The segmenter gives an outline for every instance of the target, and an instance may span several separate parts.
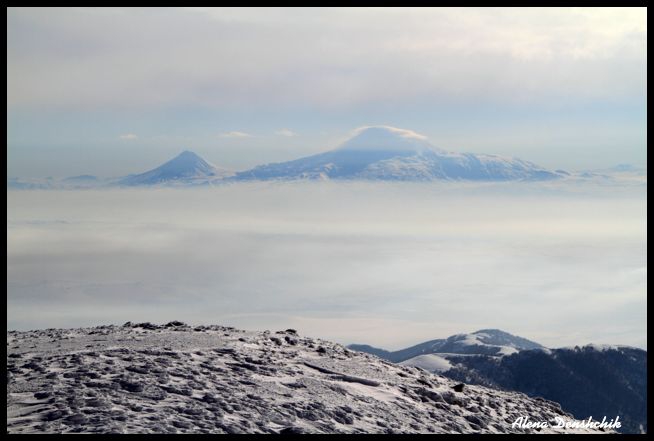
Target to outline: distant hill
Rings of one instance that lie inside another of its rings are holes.
[[[506,355],[524,349],[533,349],[542,348],[541,344],[495,329],[486,329],[467,334],[459,334],[451,336],[446,339],[435,339],[404,349],[391,352],[365,345],[352,344],[347,347],[351,349],[373,354],[390,361],[398,363],[410,359],[419,355],[441,353],[499,355]]]
[[[548,349],[537,343],[502,331],[485,329],[468,334],[458,334],[445,339],[432,340],[398,351],[390,351],[365,345],[349,345],[350,349],[369,353],[384,359],[407,366],[415,366],[466,383],[522,392],[530,396],[541,397],[561,403],[563,409],[582,419],[592,417],[600,420],[605,416],[609,419],[619,416],[623,424],[621,432],[628,433],[647,432],[647,352],[641,349],[624,346],[592,345],[570,348]]]

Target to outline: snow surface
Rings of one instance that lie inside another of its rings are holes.
[[[404,361],[398,364],[405,366],[411,366],[418,367],[430,372],[444,372],[450,369],[452,365],[447,359],[437,355],[433,354],[426,354],[424,355],[420,355]]]
[[[123,433],[296,433],[315,432],[338,433],[472,433],[523,433],[535,430],[510,427],[518,417],[528,417],[533,421],[553,421],[555,417],[573,418],[556,403],[541,399],[532,399],[523,394],[466,385],[462,392],[453,391],[454,381],[412,367],[395,365],[370,355],[351,351],[340,345],[318,339],[298,336],[293,330],[273,332],[248,332],[220,326],[201,326],[192,328],[177,321],[166,325],[134,324],[78,329],[53,329],[7,333],[7,433],[100,432]],[[586,429],[561,429],[550,426],[539,432],[598,432]]]

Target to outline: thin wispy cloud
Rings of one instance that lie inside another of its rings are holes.
[[[350,136],[354,136],[372,127],[380,127],[395,133],[404,138],[410,138],[423,140],[427,140],[427,137],[414,131],[407,129],[403,129],[395,127],[384,125],[380,125],[378,126],[362,126],[355,129],[350,133]]]
[[[123,134],[119,136],[119,139],[124,140],[134,140],[138,139],[138,136],[136,134],[130,133],[126,133],[128,134]]]
[[[225,132],[220,134],[219,136],[225,138],[248,138],[254,136],[252,135],[244,132],[236,131],[232,131],[228,132]]]
[[[282,129],[275,132],[276,135],[288,137],[294,137],[299,135],[295,132],[289,129],[285,129],[287,128],[283,129]]]

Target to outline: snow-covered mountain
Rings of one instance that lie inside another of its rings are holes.
[[[174,158],[160,166],[152,170],[140,174],[128,176],[118,181],[119,185],[131,186],[173,184],[204,184],[215,180],[219,180],[232,175],[230,171],[216,166],[208,162],[193,152],[189,151],[184,151]]]
[[[447,180],[462,181],[539,181],[557,179],[578,182],[592,181],[605,185],[619,184],[646,185],[646,170],[623,164],[603,170],[569,172],[559,169],[553,171],[524,160],[493,155],[449,152],[435,147],[423,136],[409,130],[386,126],[371,126],[357,129],[351,137],[337,148],[326,152],[285,162],[260,165],[246,171],[234,172],[211,164],[193,152],[186,151],[153,170],[116,179],[103,179],[88,175],[77,176],[60,180],[50,178],[38,179],[7,179],[7,189],[62,189],[91,188],[113,186],[187,185],[191,186],[236,181],[261,180],[366,180],[421,181]]]
[[[370,353],[405,366],[412,366],[443,375],[454,380],[525,393],[530,396],[541,397],[561,403],[563,409],[570,412],[577,418],[600,415],[619,415],[624,424],[620,431],[627,433],[647,432],[647,352],[641,349],[614,345],[588,345],[581,347],[550,349],[532,341],[497,330],[486,329],[469,334],[457,334],[447,339],[433,340],[403,350],[391,352],[365,345],[349,345],[350,349]]]
[[[600,429],[556,428],[556,418],[572,423],[572,418],[556,403],[545,399],[473,385],[461,385],[457,382],[413,367],[395,365],[368,354],[351,351],[340,345],[318,339],[299,336],[294,330],[271,332],[249,332],[218,326],[200,326],[192,328],[180,322],[171,322],[165,325],[146,323],[78,329],[54,329],[7,333],[7,433],[177,433],[574,433],[584,432],[599,433]],[[549,425],[540,429],[514,426],[520,417]]]
[[[467,354],[504,355],[508,355],[523,350],[538,349],[543,347],[540,344],[505,332],[497,329],[486,329],[467,334],[458,334],[450,337],[443,342],[438,348],[437,352],[444,353]]]
[[[562,173],[547,170],[532,163],[518,159],[489,155],[449,152],[436,148],[429,143],[425,137],[409,130],[385,126],[359,128],[352,137],[336,149],[323,153],[286,162],[262,165],[236,174],[233,179],[243,180],[256,179],[355,179],[423,181],[440,179],[497,181],[516,180],[544,180],[562,177]]]
[[[430,354],[480,354],[496,356],[506,355],[526,349],[534,349],[543,348],[540,344],[508,333],[497,329],[486,329],[467,334],[463,333],[451,336],[446,339],[438,339],[429,341],[401,350],[391,352],[365,345],[352,344],[347,347],[351,349],[370,353],[393,362],[402,362],[421,355]]]

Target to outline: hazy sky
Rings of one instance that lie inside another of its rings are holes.
[[[646,347],[646,187],[565,182],[469,184],[457,183],[241,183],[205,189],[170,189],[71,191],[8,191],[7,301],[9,329],[89,326],[130,321],[213,323],[255,330],[296,328],[303,334],[347,343],[360,342],[396,349],[432,339],[485,328],[498,328],[552,346],[598,343],[616,343]]]
[[[646,9],[557,8],[501,9],[478,8],[405,9],[361,8],[300,9],[229,8],[219,9],[7,9],[8,173],[10,177],[67,176],[88,173],[104,176],[123,175],[151,168],[188,148],[218,165],[236,169],[313,154],[335,146],[356,126],[383,124],[410,129],[428,136],[435,145],[449,150],[491,153],[520,157],[547,167],[572,169],[601,168],[625,162],[644,166],[646,154]]]

